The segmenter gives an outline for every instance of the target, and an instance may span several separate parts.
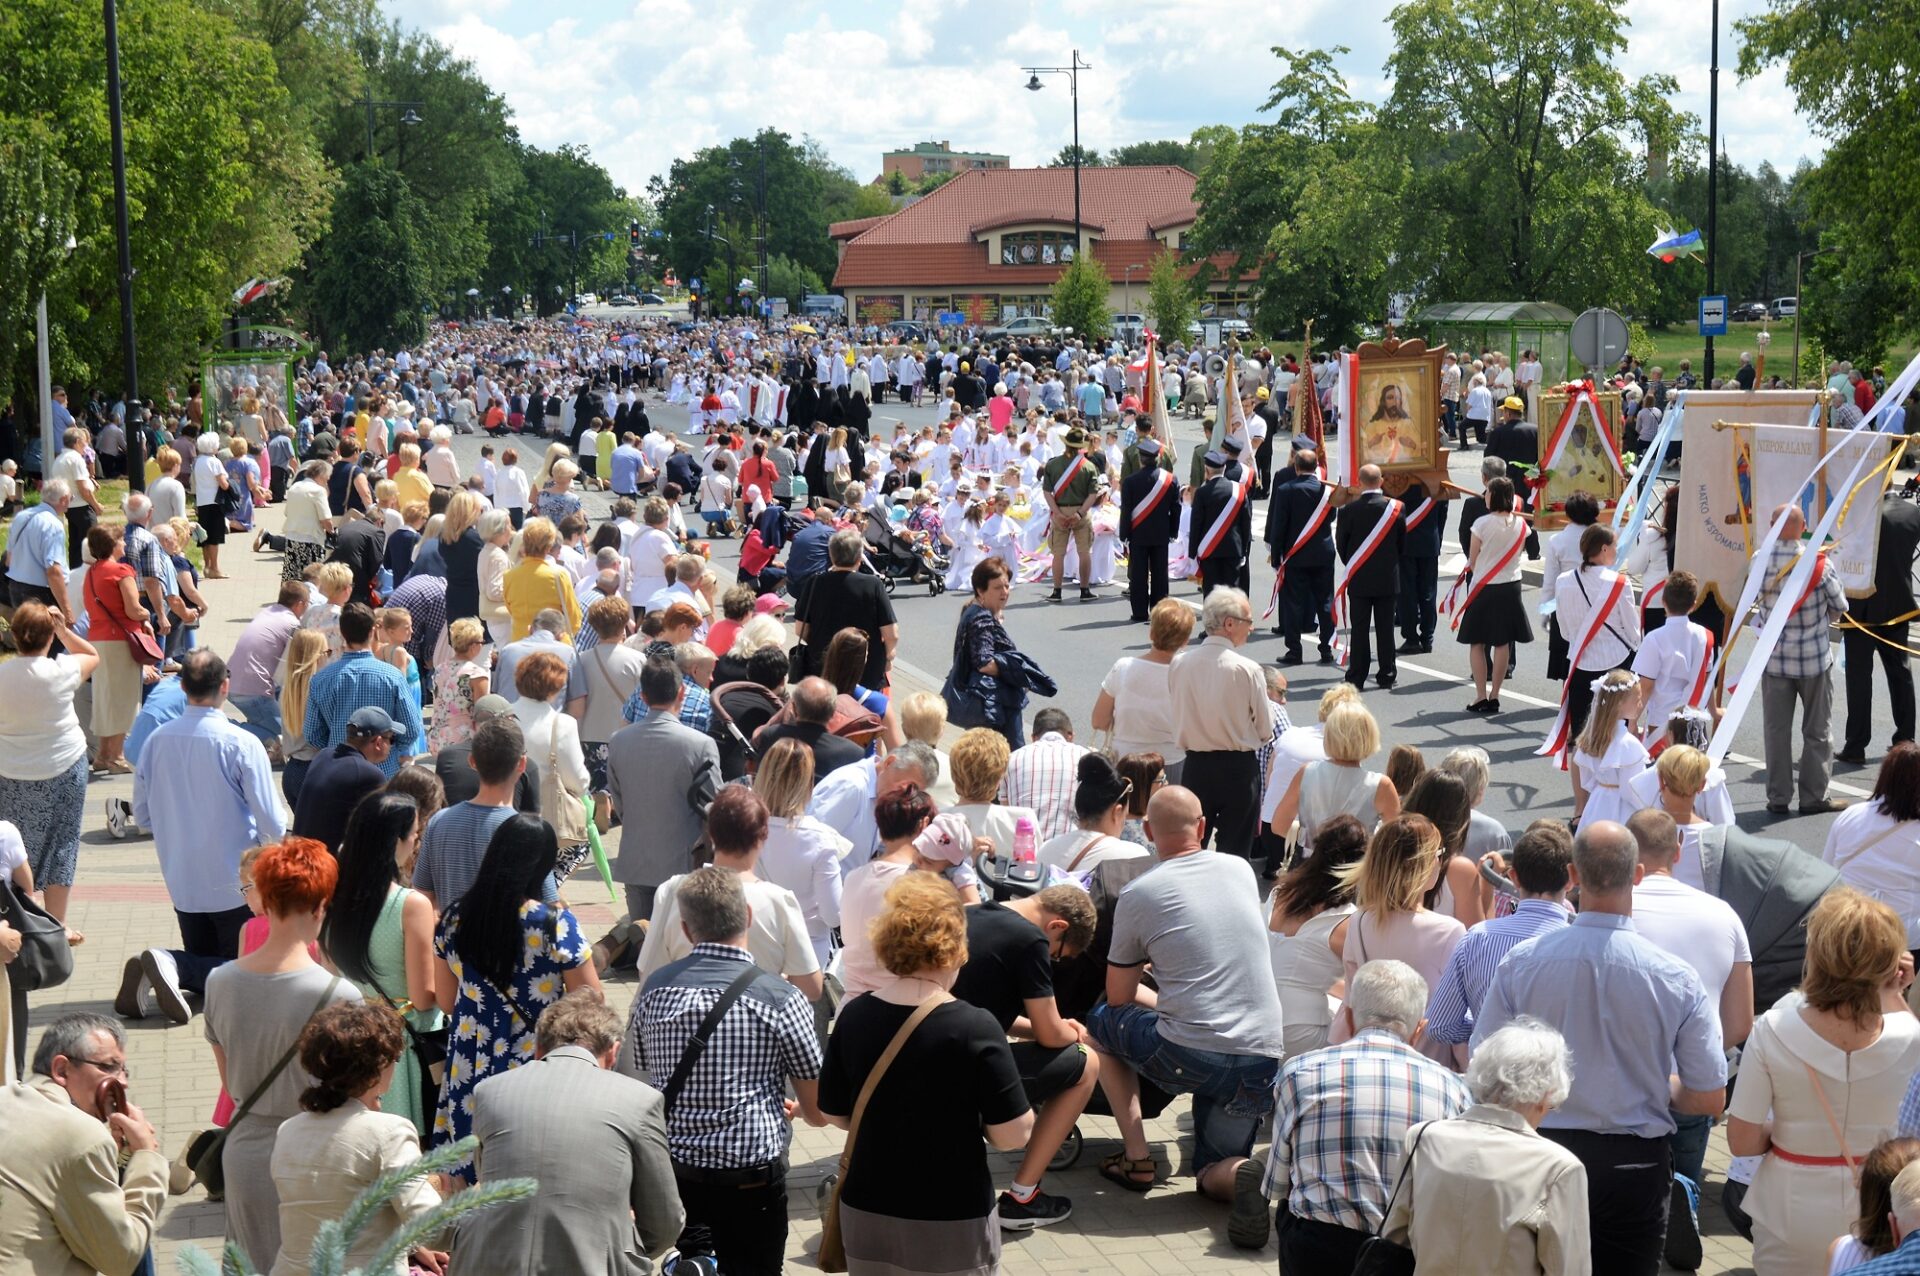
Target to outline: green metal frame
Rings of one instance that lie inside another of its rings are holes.
[[[1426,337],[1429,347],[1445,343],[1468,365],[1484,348],[1504,353],[1516,367],[1523,351],[1531,348],[1539,353],[1545,385],[1564,383],[1569,374],[1571,359],[1569,344],[1574,313],[1556,304],[1540,302],[1507,302],[1499,303],[1453,303],[1430,306],[1413,315],[1407,325],[1412,333]]]
[[[242,334],[254,333],[292,340],[295,345],[246,350],[212,350],[203,358],[202,377],[203,433],[209,429],[219,429],[220,411],[216,374],[219,369],[235,367],[281,367],[284,396],[280,406],[291,420],[296,414],[293,406],[294,366],[297,361],[314,353],[301,334],[289,329],[266,325],[246,325],[236,331]]]

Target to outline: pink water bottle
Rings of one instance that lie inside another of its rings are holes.
[[[1037,861],[1037,831],[1032,820],[1024,816],[1017,819],[1013,845],[1013,854],[1009,874],[1011,880],[1026,882],[1039,881],[1040,873]]]

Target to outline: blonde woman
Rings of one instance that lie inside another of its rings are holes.
[[[503,602],[511,618],[510,642],[527,637],[537,613],[549,608],[561,611],[566,618],[568,639],[578,632],[581,622],[579,603],[570,574],[548,559],[559,546],[559,536],[553,521],[537,516],[527,521],[520,538],[521,561],[504,574],[502,581]]]
[[[479,616],[486,628],[490,641],[496,646],[510,641],[512,620],[504,599],[504,576],[513,564],[507,551],[515,535],[510,512],[504,509],[491,509],[481,515],[477,527],[483,545],[477,567],[480,599]]]
[[[966,819],[975,837],[993,842],[995,858],[1011,858],[1017,823],[1023,818],[1032,822],[1038,841],[1039,817],[1033,808],[997,804],[997,795],[1011,756],[1007,737],[989,728],[971,728],[950,749],[950,775],[960,803],[945,809]]]
[[[337,654],[344,648],[339,629],[339,619],[342,608],[350,598],[353,582],[352,568],[341,562],[323,562],[310,570],[308,578],[312,589],[318,591],[321,601],[311,604],[301,621],[301,628],[321,632],[331,653]]]
[[[951,763],[947,754],[940,751],[941,738],[947,722],[947,707],[943,698],[935,693],[922,690],[909,695],[897,704],[900,731],[904,739],[923,742],[935,750],[939,768],[938,778],[927,790],[940,809],[952,809],[960,800],[952,782]]]
[[[1778,1276],[1826,1270],[1828,1245],[1856,1218],[1860,1201],[1851,1166],[1896,1131],[1899,1108],[1920,1058],[1920,1030],[1904,999],[1914,974],[1905,925],[1892,908],[1846,887],[1824,896],[1807,921],[1805,971],[1801,985],[1758,1019],[1743,1052],[1729,1110],[1728,1141],[1732,1155],[1762,1157],[1743,1205],[1754,1221],[1754,1268],[1758,1276]]]
[[[557,525],[569,516],[581,512],[581,496],[574,488],[574,481],[581,471],[572,460],[560,459],[553,464],[547,483],[540,489],[536,497],[538,513]]]
[[[1113,752],[1118,756],[1151,752],[1163,756],[1169,784],[1178,784],[1185,755],[1174,740],[1168,670],[1174,657],[1187,646],[1195,623],[1195,614],[1185,601],[1168,597],[1155,605],[1150,614],[1149,650],[1138,657],[1121,657],[1106,674],[1092,712],[1092,724],[1096,731],[1111,731]]]
[[[532,488],[536,492],[546,487],[552,476],[554,469],[561,462],[571,463],[572,452],[566,443],[555,442],[550,444],[532,481]]]
[[[481,591],[479,577],[479,560],[486,543],[476,525],[487,509],[484,500],[478,493],[463,489],[451,495],[439,533],[441,556],[447,582],[445,612],[448,621],[481,615]]]
[[[765,879],[792,892],[799,903],[816,956],[825,970],[831,955],[831,932],[841,925],[842,860],[853,849],[850,840],[805,812],[815,782],[812,750],[796,739],[778,740],[761,760],[752,787],[769,809],[768,835],[758,861],[758,871]]]
[[[330,657],[326,635],[320,630],[302,628],[293,634],[284,653],[278,681],[281,687],[279,700],[282,716],[281,750],[285,760],[282,778],[282,789],[290,807],[297,805],[299,792],[309,765],[320,749],[306,742],[303,730],[309,688],[313,677]]]
[[[1440,831],[1422,815],[1398,815],[1383,822],[1373,834],[1363,857],[1339,870],[1339,882],[1352,885],[1356,911],[1349,922],[1342,949],[1344,976],[1349,985],[1361,965],[1387,958],[1402,961],[1421,974],[1430,988],[1437,985],[1452,952],[1466,932],[1463,924],[1453,917],[1428,910],[1422,900],[1439,881],[1443,845]],[[1454,1069],[1453,1048],[1449,1043],[1430,1037],[1418,1046],[1429,1057]],[[1349,1017],[1335,1014],[1328,1044],[1337,1045],[1350,1038]]]
[[[433,495],[433,485],[421,468],[421,453],[417,445],[411,442],[401,444],[397,452],[399,464],[391,477],[399,489],[399,501],[402,506],[415,501],[430,503]]]
[[[1279,801],[1270,828],[1282,839],[1297,817],[1301,845],[1310,848],[1314,831],[1338,814],[1354,815],[1369,832],[1380,822],[1394,818],[1402,809],[1398,792],[1389,776],[1363,768],[1362,764],[1381,749],[1378,725],[1369,710],[1357,700],[1337,704],[1325,719],[1322,741],[1326,759],[1312,762],[1298,772]]]
[[[450,745],[464,744],[473,737],[473,703],[492,690],[492,675],[481,659],[486,655],[487,630],[471,616],[463,616],[447,626],[447,640],[434,648],[433,691],[433,726],[427,735],[429,747],[436,753]]]

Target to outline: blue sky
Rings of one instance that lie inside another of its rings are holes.
[[[468,60],[510,102],[523,137],[543,147],[582,142],[632,192],[683,154],[769,125],[820,139],[834,158],[864,180],[878,174],[882,150],[947,139],[958,149],[1008,153],[1016,166],[1042,163],[1070,138],[1069,103],[1063,78],[1039,93],[1024,92],[1021,64],[1063,65],[1076,45],[1094,69],[1081,73],[1081,138],[1091,147],[1188,134],[1203,123],[1251,123],[1268,95],[1279,65],[1268,50],[1276,43],[1350,46],[1341,64],[1354,93],[1374,98],[1384,93],[1390,0],[1301,0],[1263,10],[1286,20],[1249,22],[1264,7],[1214,0],[987,2],[959,6],[875,5],[836,0],[804,4],[744,0],[385,0],[395,17],[432,32]],[[1764,7],[1765,0],[1723,0],[1721,111],[1726,150],[1740,164],[1769,160],[1786,169],[1824,149],[1800,119],[1777,70],[1743,86],[1729,68],[1738,57],[1731,21]],[[1681,82],[1677,106],[1707,118],[1709,6],[1701,0],[1627,0],[1629,74],[1669,72]]]

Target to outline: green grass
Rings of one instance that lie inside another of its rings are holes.
[[[1738,365],[1739,354],[1744,350],[1754,354],[1757,362],[1761,350],[1754,337],[1764,328],[1773,334],[1766,358],[1766,375],[1781,375],[1791,385],[1796,318],[1765,323],[1732,323],[1727,336],[1716,338],[1715,372],[1718,377],[1730,377]],[[1697,376],[1704,371],[1705,342],[1690,325],[1648,330],[1654,351],[1647,364],[1662,367],[1669,382],[1678,374],[1680,360],[1689,359]],[[1917,347],[1911,342],[1890,349],[1882,362],[1891,378],[1913,358]],[[1803,337],[1803,348],[1810,337]]]
[[[122,512],[129,489],[127,479],[101,480],[98,484],[98,492],[103,510],[103,522],[123,522]],[[186,549],[187,556],[197,570],[204,570],[202,551],[198,545],[190,543]],[[0,552],[4,552],[10,531],[11,519],[0,522]],[[20,512],[39,503],[39,493],[35,491],[26,494],[25,504]]]

